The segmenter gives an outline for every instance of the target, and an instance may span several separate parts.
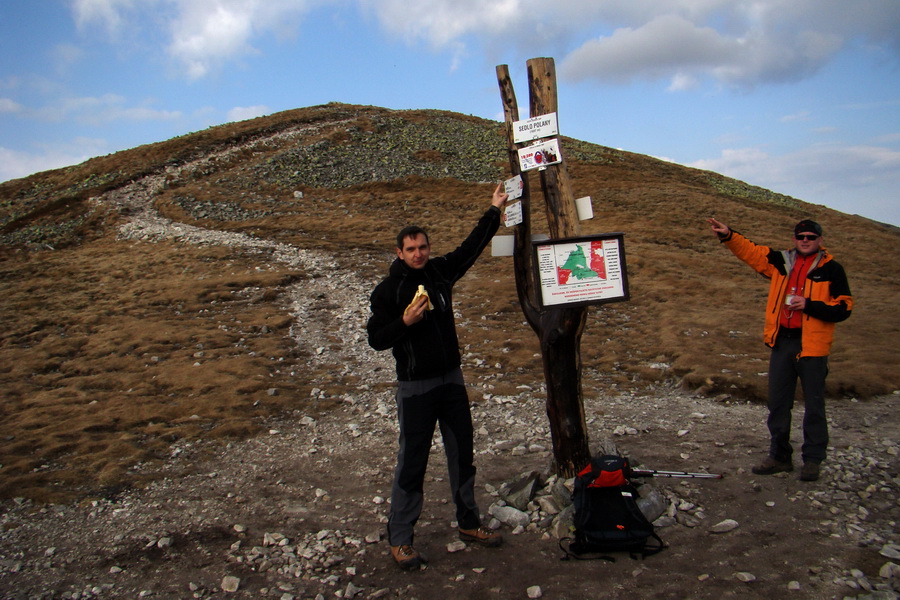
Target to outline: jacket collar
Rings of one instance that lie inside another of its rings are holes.
[[[425,272],[429,267],[430,261],[421,269],[413,269],[411,268],[399,258],[395,258],[389,269],[389,275],[396,277],[412,278],[413,279],[425,277]]]

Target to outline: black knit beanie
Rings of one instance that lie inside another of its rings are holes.
[[[804,219],[797,224],[794,229],[794,235],[811,232],[821,236],[823,235],[823,230],[821,226],[814,221],[808,219]]]

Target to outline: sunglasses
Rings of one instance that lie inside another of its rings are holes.
[[[806,235],[802,234],[800,235],[796,235],[794,236],[796,240],[801,241],[814,241],[818,239],[819,237],[818,235],[812,234]]]

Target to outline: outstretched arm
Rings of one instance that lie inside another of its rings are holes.
[[[706,218],[712,230],[717,236],[720,242],[730,249],[738,258],[766,277],[771,277],[774,268],[769,256],[774,252],[771,248],[755,244],[739,233],[733,230],[725,224],[713,218]]]

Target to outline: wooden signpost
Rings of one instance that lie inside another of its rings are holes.
[[[591,461],[582,395],[580,344],[586,321],[587,306],[565,304],[545,307],[541,301],[540,281],[536,281],[530,223],[530,200],[527,172],[522,178],[522,222],[514,227],[514,267],[518,296],[526,319],[539,338],[548,396],[546,408],[549,419],[556,473],[569,478]],[[556,123],[557,101],[555,66],[553,58],[535,58],[527,61],[530,96],[530,119],[515,129],[519,119],[517,102],[507,66],[502,64],[496,68],[507,128],[509,159],[513,177],[522,174],[519,151],[533,140],[515,142],[524,139],[522,127],[544,131],[550,118],[540,119],[545,115],[553,115],[552,121]],[[545,204],[551,240],[580,237],[580,229],[575,200],[565,162],[560,151],[559,161],[538,167]]]

